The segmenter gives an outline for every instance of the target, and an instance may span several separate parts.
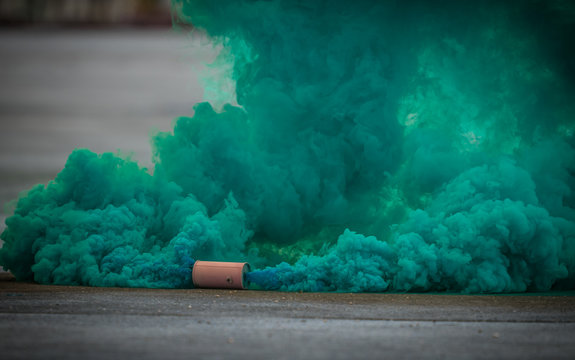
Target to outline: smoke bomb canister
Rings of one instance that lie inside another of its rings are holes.
[[[194,287],[199,288],[241,289],[244,289],[249,285],[245,275],[250,271],[250,265],[247,263],[223,262],[203,261],[195,261],[192,272],[192,279]]]

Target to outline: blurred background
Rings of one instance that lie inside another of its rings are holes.
[[[205,41],[187,31],[176,31],[171,26],[170,0],[0,0],[0,205],[0,232],[5,227],[4,221],[13,211],[18,194],[37,184],[45,184],[54,178],[63,167],[68,155],[76,148],[88,148],[96,152],[119,152],[136,160],[144,167],[151,168],[152,151],[149,140],[150,134],[158,130],[169,131],[174,117],[191,114],[194,103],[202,100],[203,92],[197,75],[214,56],[214,52]]]
[[[170,26],[171,22],[170,9],[170,0],[0,0],[0,22],[5,26],[42,25],[76,26]]]

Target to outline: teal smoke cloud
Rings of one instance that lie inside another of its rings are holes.
[[[217,64],[229,70],[226,78],[212,78],[213,86],[232,80],[236,93],[215,95],[235,98],[236,105],[196,104],[193,116],[178,118],[173,131],[153,136],[155,169],[152,175],[132,161],[112,154],[97,155],[87,150],[75,150],[56,180],[36,187],[20,198],[14,214],[6,220],[0,263],[19,279],[44,283],[150,287],[190,287],[191,267],[196,259],[249,261],[258,269],[248,275],[255,288],[294,291],[451,291],[472,293],[538,291],[575,288],[575,93],[574,89],[575,7],[567,1],[491,2],[356,1],[307,2],[289,1],[175,0],[175,20],[192,24],[222,48]]]

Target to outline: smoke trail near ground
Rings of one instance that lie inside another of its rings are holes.
[[[174,0],[175,18],[207,33],[222,50],[217,63],[228,70],[227,77],[210,79],[212,99],[233,98],[238,104],[216,108],[208,102],[196,105],[193,116],[177,119],[173,132],[154,135],[155,167],[153,176],[130,160],[80,149],[71,154],[66,166],[53,182],[35,187],[19,200],[14,215],[6,220],[0,263],[19,279],[49,283],[106,286],[189,287],[194,259],[248,261],[258,269],[248,275],[256,288],[297,291],[458,291],[470,293],[532,291],[575,288],[575,61],[575,7],[568,1],[495,2],[359,1],[213,1]],[[235,93],[228,92],[230,79],[235,85]]]

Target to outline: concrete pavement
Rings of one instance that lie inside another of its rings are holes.
[[[134,289],[49,286],[15,282],[5,274],[0,280],[0,345],[3,359],[56,359],[76,358],[99,359],[215,358],[284,359],[414,358],[525,359],[572,359],[575,355],[575,298],[573,294],[557,296],[486,296],[403,294],[357,294],[291,293],[255,291]]]

